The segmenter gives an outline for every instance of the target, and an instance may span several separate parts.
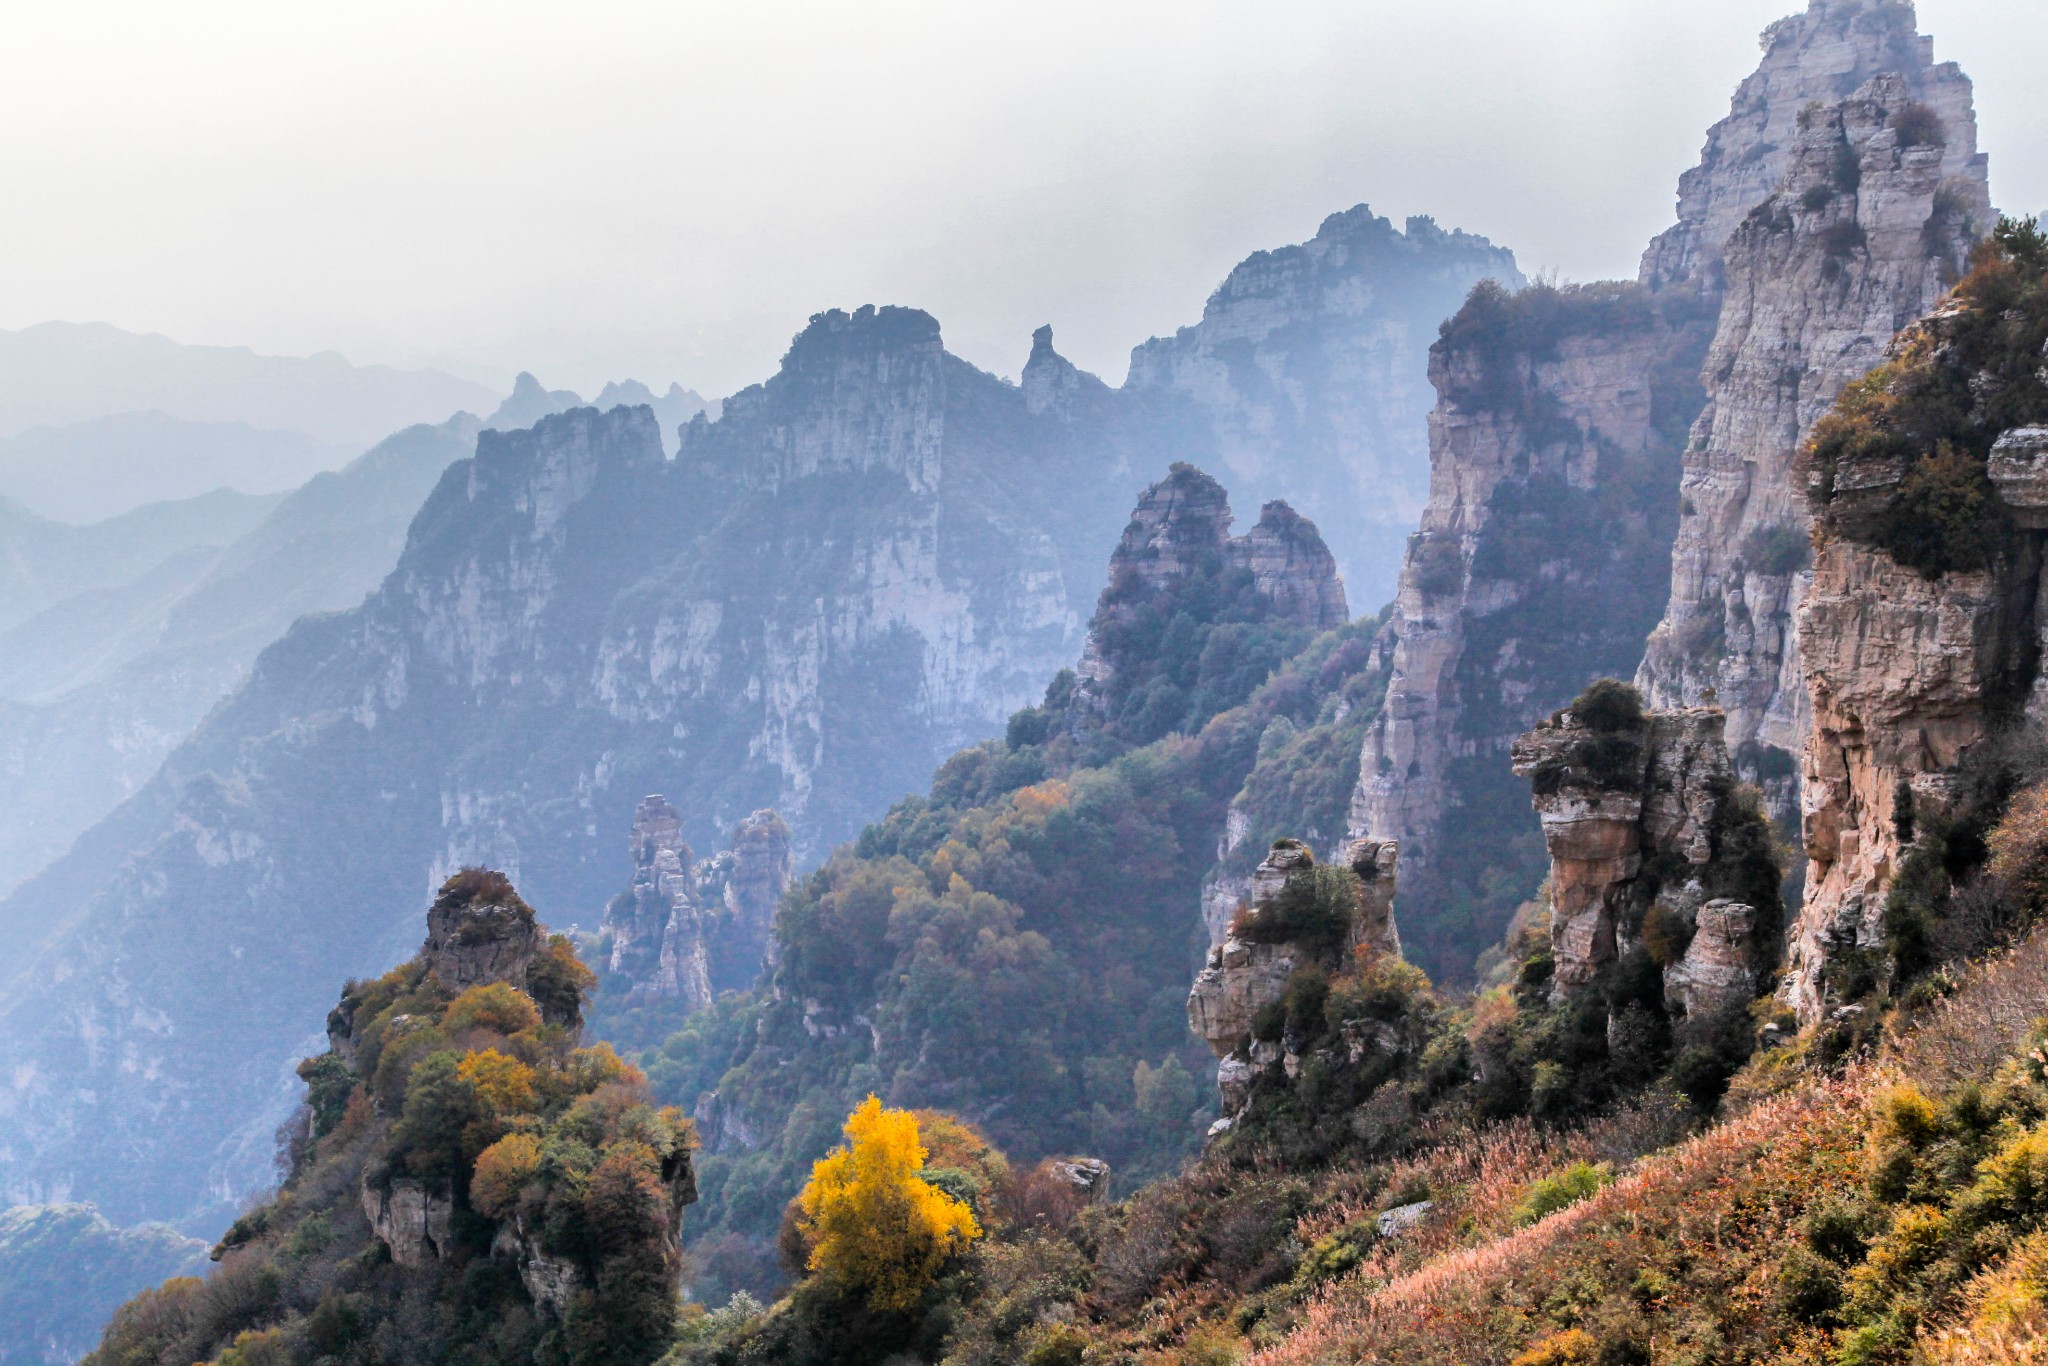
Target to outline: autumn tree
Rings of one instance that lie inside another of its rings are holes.
[[[849,1116],[844,1131],[848,1142],[815,1164],[811,1178],[798,1199],[801,1227],[811,1245],[809,1268],[865,1296],[873,1309],[888,1311],[910,1310],[939,1274],[947,1259],[982,1234],[969,1206],[921,1178],[928,1152],[920,1140],[917,1117],[908,1111],[885,1110],[872,1094]]]

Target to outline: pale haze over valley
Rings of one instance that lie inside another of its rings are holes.
[[[10,6],[0,41],[0,1140],[0,1366],[2039,1366],[2048,1361],[2048,56],[2048,0],[158,0]]]
[[[1642,242],[1669,218],[1674,168],[1688,165],[1785,0],[1437,0],[1295,0],[1278,6],[1210,1],[591,3],[146,4],[16,6],[0,56],[0,172],[11,189],[0,249],[0,328],[65,318],[292,356],[336,348],[354,361],[436,366],[504,385],[521,368],[587,395],[622,375],[717,395],[760,379],[812,311],[894,301],[932,311],[955,352],[1014,377],[1036,325],[1053,324],[1063,353],[1116,384],[1134,344],[1192,319],[1225,270],[1252,250],[1309,236],[1326,213],[1362,200],[1396,221],[1420,212],[1514,248],[1525,270],[1581,279],[1632,277]],[[2038,0],[1923,0],[1922,29],[1973,76],[2002,208],[2048,207],[2048,97],[2031,37],[2048,25]]]

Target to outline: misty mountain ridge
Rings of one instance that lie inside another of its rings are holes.
[[[150,411],[117,413],[66,426],[38,426],[0,441],[0,494],[62,523],[87,524],[149,504],[188,498],[222,488],[248,494],[289,492],[319,472],[339,468],[361,450],[355,445],[322,442],[302,432],[259,429],[245,422],[196,422]]]
[[[931,315],[897,306],[815,314],[772,377],[689,419],[673,460],[651,407],[559,411],[528,430],[487,430],[415,519],[399,569],[357,612],[301,621],[139,793],[0,907],[0,935],[23,951],[4,1052],[25,1084],[0,1100],[9,1189],[93,1198],[122,1220],[160,1214],[203,1222],[260,1174],[297,1020],[311,1021],[337,962],[373,969],[410,933],[420,891],[465,862],[505,866],[563,918],[590,920],[621,882],[620,842],[642,794],[667,792],[698,847],[716,847],[733,822],[764,806],[784,813],[805,862],[856,832],[961,747],[997,735],[1077,654],[1100,572],[1135,496],[1177,460],[1244,463],[1300,438],[1321,471],[1373,494],[1322,523],[1332,543],[1371,544],[1360,525],[1426,482],[1427,347],[1440,323],[1481,279],[1521,280],[1509,252],[1418,218],[1402,232],[1361,206],[1328,219],[1314,242],[1252,257],[1122,390],[1077,370],[1041,328],[1015,385],[948,355]],[[169,1035],[121,1033],[155,1061],[94,1083],[92,1116],[72,1105],[75,1078],[113,1056],[69,1033],[47,991],[96,993],[118,979],[123,1020],[145,999],[175,1022]],[[1418,432],[1352,440],[1342,417],[1357,386],[1393,402],[1419,389]],[[272,965],[229,1019],[197,981],[231,971],[230,950]],[[357,914],[305,918],[340,859]],[[570,401],[525,378],[504,420]],[[152,1135],[191,1134],[174,1150]]]
[[[486,411],[500,396],[481,385],[429,370],[412,371],[377,365],[357,366],[331,350],[311,357],[269,356],[247,348],[182,344],[157,334],[137,334],[103,323],[52,322],[0,333],[0,434],[14,435],[36,426],[66,426],[122,413],[152,412],[195,423],[246,423],[259,429],[303,433],[322,443],[365,445],[419,421],[439,421],[458,410]]]

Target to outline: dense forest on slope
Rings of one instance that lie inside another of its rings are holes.
[[[1022,1160],[1075,1152],[1108,1160],[1126,1184],[1168,1172],[1201,1136],[1208,1061],[1185,1027],[1186,987],[1206,948],[1199,916],[1203,885],[1232,802],[1243,791],[1264,809],[1302,801],[1340,809],[1355,770],[1357,727],[1376,689],[1366,658],[1374,621],[1316,634],[1220,552],[1213,519],[1201,536],[1180,536],[1170,516],[1160,536],[1172,574],[1152,580],[1126,559],[1102,596],[1088,654],[1091,682],[1062,673],[1041,706],[1016,714],[1004,739],[961,752],[940,769],[927,796],[908,798],[793,889],[776,926],[778,967],[757,994],[723,1000],[642,1060],[658,1093],[673,1103],[697,1105],[706,1144],[691,1245],[703,1294],[776,1286],[773,1240],[782,1211],[855,1102],[871,1091],[892,1104],[939,1108],[970,1120]],[[1214,481],[1184,467],[1146,496],[1222,505]],[[1305,529],[1269,507],[1260,525]]]

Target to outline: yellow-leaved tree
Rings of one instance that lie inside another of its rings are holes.
[[[872,1094],[850,1115],[845,1125],[846,1144],[817,1162],[799,1199],[800,1223],[811,1246],[810,1268],[865,1296],[876,1310],[909,1310],[940,1273],[946,1260],[982,1234],[970,1207],[920,1177],[927,1156],[912,1112],[885,1109]]]

